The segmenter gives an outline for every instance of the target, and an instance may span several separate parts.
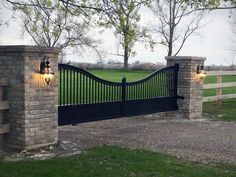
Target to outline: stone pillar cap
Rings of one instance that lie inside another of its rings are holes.
[[[48,47],[38,46],[22,45],[7,45],[1,46],[0,44],[0,52],[30,52],[35,53],[35,52],[39,53],[43,52],[50,53],[59,53],[61,52],[61,48],[55,47]]]
[[[165,59],[168,60],[194,60],[197,61],[195,60],[201,61],[205,61],[206,59],[206,57],[192,56],[166,56]]]

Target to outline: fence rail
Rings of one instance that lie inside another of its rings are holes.
[[[228,75],[236,76],[236,71],[208,71],[207,74],[209,76],[216,76],[217,82],[218,83],[210,84],[204,84],[203,87],[204,90],[209,89],[216,89],[216,96],[212,96],[206,97],[203,98],[203,102],[213,101],[217,101],[216,102],[219,107],[222,103],[222,100],[225,99],[236,98],[236,93],[234,94],[228,94],[222,95],[222,88],[232,87],[236,87],[236,82],[228,82],[222,83],[222,76],[230,76]]]

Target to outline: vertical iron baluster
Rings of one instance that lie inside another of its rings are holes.
[[[103,91],[102,96],[102,101],[105,102],[106,102],[106,99],[105,94],[106,96],[105,89],[105,84],[103,84],[102,87],[102,93]]]
[[[143,83],[141,81],[140,86],[140,98],[143,99]]]
[[[66,90],[67,94],[67,106],[69,103],[69,70],[67,68],[66,72],[67,70],[67,79],[66,77],[67,81],[67,86]]]
[[[156,91],[157,87],[156,80],[157,75],[155,75],[155,77],[153,79],[153,97],[156,98]]]
[[[150,91],[149,95],[149,99],[152,98],[152,94],[153,86],[153,82],[152,84],[153,76],[151,79],[150,77],[149,84],[150,82],[149,87],[149,93]]]
[[[115,86],[114,89],[114,95],[115,93],[114,97],[114,101],[118,101],[119,99],[118,100],[119,94],[119,90],[118,92],[119,86]]]
[[[91,87],[90,83],[90,79],[91,78],[87,77],[87,88],[88,86],[87,91],[88,91],[87,96],[87,104],[91,103],[90,102],[91,92],[90,87],[91,89],[90,85]]]
[[[167,70],[165,70],[165,96],[166,98],[168,94],[167,91]]]
[[[70,83],[70,106],[72,103],[72,70],[70,70],[70,77],[69,75],[70,79],[69,77]]]
[[[79,74],[80,78],[79,87],[80,91],[79,96],[79,103],[82,104],[82,77],[81,73]]]
[[[73,74],[73,83],[74,81],[73,86],[73,103],[75,106],[76,99],[75,101],[76,97],[76,78],[75,77],[76,73],[75,75],[76,71],[74,69]]]
[[[89,102],[90,104],[93,103],[93,93],[92,80],[93,79],[89,78],[89,91],[90,89],[89,93],[90,91],[89,98]]]
[[[160,74],[157,74],[155,78],[155,88],[154,93],[155,91],[155,97],[158,97],[158,91],[159,87],[158,82],[158,75]]]
[[[159,75],[156,75],[154,79],[154,97],[157,97],[157,92],[158,88],[157,81],[157,76]]]
[[[129,86],[128,85],[124,88],[126,88],[126,92],[125,97],[126,95],[126,100],[129,100]]]
[[[59,83],[59,90],[60,88],[59,97],[59,105],[63,104],[62,103],[62,84],[61,86],[62,80],[62,69],[59,67],[60,78]]]
[[[129,90],[129,100],[133,99],[132,98],[132,89],[131,85],[128,86]]]
[[[145,100],[147,97],[147,92],[148,94],[147,89],[147,82],[144,82],[145,86]]]
[[[110,102],[110,85],[106,85],[107,89],[106,87],[106,94],[107,102]]]
[[[159,79],[158,77],[159,87],[159,91],[158,94],[160,98],[161,96],[162,85],[161,82],[161,73],[159,73]]]
[[[102,90],[101,92],[102,88],[101,90],[102,86],[102,83],[99,83],[99,102],[102,102]]]
[[[168,92],[169,90],[168,95],[171,96],[171,78],[172,74],[171,76],[172,70],[171,68],[169,71],[168,79],[169,83],[169,87]]]
[[[113,103],[114,99],[114,85],[112,85],[111,88],[111,100]]]
[[[158,78],[158,86],[159,84],[158,89],[159,87],[158,93],[158,97],[161,97],[161,82],[160,81],[161,75],[159,73]]]
[[[77,92],[76,97],[76,102],[77,106],[78,104],[79,100],[78,102],[79,98],[78,99],[79,95],[78,97],[79,93],[79,87],[78,89],[79,81],[79,74],[77,70],[76,74],[77,78],[76,76],[77,81],[76,86],[76,94]]]
[[[83,105],[85,101],[83,100],[85,100],[84,95],[85,97],[85,86],[84,88],[85,84],[85,80],[84,76],[85,78],[84,74],[81,73],[82,79],[82,85],[81,83],[82,90],[81,95],[82,101],[81,99]]]
[[[174,96],[174,86],[175,74],[175,70],[173,68],[172,73],[172,96]]]
[[[94,103],[94,80],[91,80],[91,103]]]
[[[161,72],[161,97],[165,96],[164,95],[164,85],[163,80],[164,76],[163,78],[163,72]]]
[[[88,86],[88,78],[86,75],[85,86],[85,104],[88,104],[88,97],[89,93]]]
[[[104,98],[103,93],[103,85],[104,84],[100,83],[100,92],[101,96],[100,101],[103,102],[103,96]]]
[[[133,95],[132,99],[135,100],[136,98],[136,85],[138,84],[133,84]]]
[[[64,68],[63,70],[63,102],[64,100],[63,105],[67,104],[66,103],[66,75],[65,77],[66,73]]]
[[[167,75],[166,70],[164,70],[164,95],[166,98],[167,92],[166,94],[167,88],[166,90],[167,85],[166,80],[166,73]]]
[[[150,78],[147,82],[148,88],[147,86],[148,92],[148,97],[150,100],[151,96],[151,86],[152,88],[151,84],[151,80]]]
[[[163,97],[165,97],[165,72],[163,71],[162,75],[163,73]]]
[[[133,100],[137,99],[135,98],[136,94],[136,84],[133,84]]]
[[[159,97],[159,91],[160,87],[159,80],[159,72],[156,78],[156,97]]]
[[[156,76],[153,76],[151,80],[152,85],[151,83],[152,87],[151,88],[151,98],[154,98],[154,87],[155,89],[154,82],[154,77]]]
[[[100,87],[99,82],[96,82],[97,88],[96,97],[97,99],[96,103],[97,103],[101,102],[99,101],[100,97],[99,94],[100,96],[99,89],[99,85]]]
[[[168,70],[166,70],[165,73],[165,85],[166,95],[164,96],[168,97],[168,86],[169,85],[168,81],[169,83],[168,78]]]

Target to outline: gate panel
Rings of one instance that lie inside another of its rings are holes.
[[[147,114],[161,112],[169,111],[178,109],[176,99],[175,97],[171,97],[167,98],[156,98],[139,100],[132,101],[134,100],[126,101],[125,104],[125,116],[129,116]]]
[[[63,125],[80,123],[94,121],[100,120],[109,119],[117,117],[122,117],[122,103],[120,102],[109,102],[107,103],[89,104],[79,105],[75,105],[59,106],[59,125]]]
[[[177,93],[178,65],[167,67],[155,72],[149,76],[141,80],[134,82],[126,82],[126,78],[123,78],[121,83],[108,81],[101,79],[82,69],[72,66],[63,64],[59,64],[60,79],[59,98],[59,125],[78,123],[119,117],[153,113],[166,111],[177,110],[177,101],[178,97]]]

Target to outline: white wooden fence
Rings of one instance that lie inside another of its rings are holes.
[[[206,89],[216,89],[216,96],[212,96],[206,97],[203,98],[203,102],[213,101],[217,101],[216,102],[219,107],[222,103],[222,100],[225,99],[236,98],[236,93],[232,94],[228,94],[222,95],[222,88],[231,87],[236,87],[236,82],[222,82],[222,76],[231,75],[235,75],[236,77],[236,71],[208,71],[207,74],[207,76],[216,76],[217,80],[217,82],[212,84],[204,84],[203,87],[204,91]]]

